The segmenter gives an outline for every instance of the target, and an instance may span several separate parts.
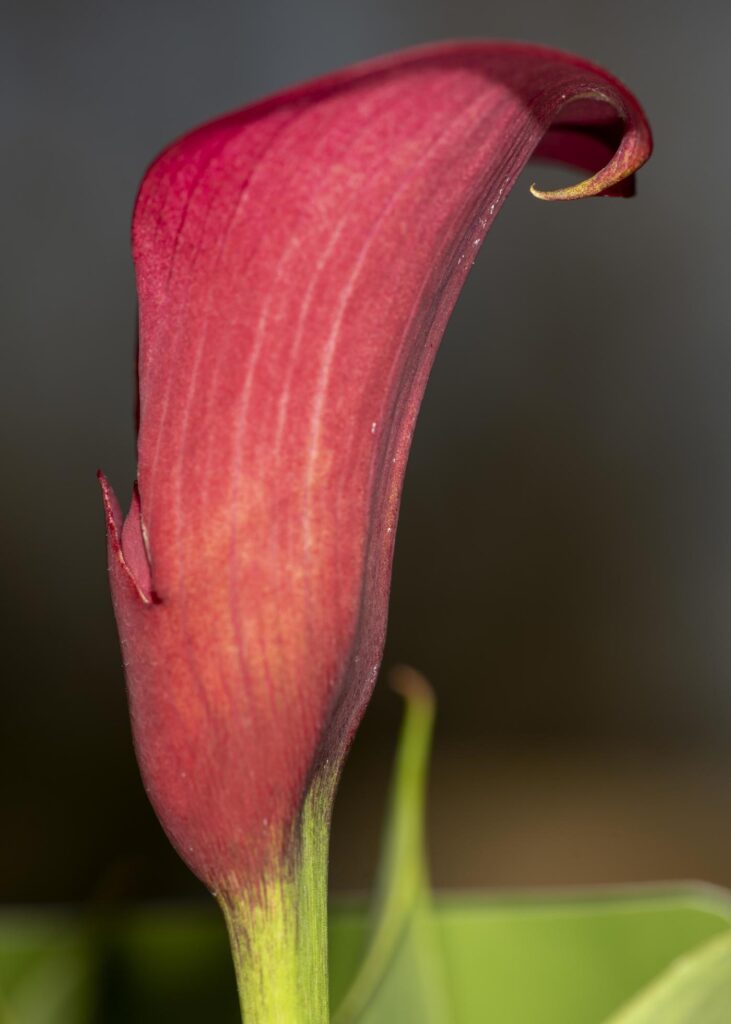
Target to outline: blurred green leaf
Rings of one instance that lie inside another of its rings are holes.
[[[681,958],[673,964],[625,1008],[609,1020],[606,1024],[727,1024],[731,1018],[731,931],[715,938],[697,950]]]
[[[722,933],[731,934],[731,900],[725,891],[699,885],[680,887],[648,886],[634,889],[612,888],[555,896],[539,895],[497,898],[487,894],[437,897],[434,910],[456,1022],[464,1024],[599,1024],[680,956]],[[356,906],[339,908],[332,916],[332,979],[335,990],[345,988],[355,968],[366,930],[364,909]],[[396,962],[386,981],[390,988],[410,989]]]
[[[450,984],[459,1024],[483,1024],[487,1019],[506,1024],[598,1024],[681,955],[730,927],[731,905],[727,893],[700,886],[683,891],[649,887],[632,891],[613,890],[564,897],[527,897],[501,900],[468,898],[438,905]]]
[[[443,956],[431,905],[426,863],[424,827],[426,786],[434,718],[434,694],[426,680],[413,669],[401,667],[392,673],[392,686],[404,699],[405,711],[398,744],[382,852],[367,942],[360,964],[340,1000],[335,987],[330,1001],[336,1008],[332,1024],[378,1024],[397,1020],[403,1024],[446,1024],[452,1019],[448,1006]]]
[[[0,924],[0,1024],[86,1024],[90,1020],[94,1001],[92,956],[86,937],[69,919],[54,915],[52,920],[29,917],[21,911],[6,911]]]

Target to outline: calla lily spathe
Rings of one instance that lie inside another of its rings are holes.
[[[293,853],[305,796],[322,775],[335,776],[372,691],[382,652],[399,497],[414,423],[434,356],[455,300],[494,218],[527,161],[536,154],[574,164],[591,174],[582,184],[539,196],[560,200],[631,191],[632,175],[651,153],[650,129],[634,97],[612,76],[580,59],[534,46],[473,42],[418,49],[362,65],[279,94],[200,128],[171,145],[151,166],[142,184],[134,215],[133,245],[140,304],[138,483],[126,520],[104,479],[112,591],[124,656],[136,749],[147,792],[171,840],[195,873],[217,892],[246,889]]]

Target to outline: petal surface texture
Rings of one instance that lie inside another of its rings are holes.
[[[154,162],[141,185],[132,234],[140,304],[138,487],[124,528],[113,495],[105,485],[113,594],[123,646],[136,747],[148,793],[169,835],[192,869],[213,888],[242,883],[287,851],[307,786],[327,763],[336,770],[370,696],[382,653],[398,505],[412,431],[436,348],[475,255],[517,176],[535,153],[574,164],[591,175],[579,185],[539,197],[565,199],[630,191],[633,173],[651,153],[650,130],[636,101],[613,77],[577,58],[525,44],[460,43],[408,51],[306,84],[206,125],[173,144]]]

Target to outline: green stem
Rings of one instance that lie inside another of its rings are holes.
[[[329,1024],[327,933],[327,874],[330,810],[332,802],[332,786],[315,783],[302,811],[297,854],[281,873],[261,880],[254,890],[221,901],[230,939],[243,1021],[251,1024]]]

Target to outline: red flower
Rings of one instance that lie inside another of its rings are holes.
[[[256,884],[296,849],[302,803],[314,784],[330,790],[374,685],[382,650],[398,504],[414,421],[445,324],[485,235],[525,163],[537,152],[597,172],[580,184],[541,197],[559,199],[627,192],[632,174],[651,154],[650,130],[636,101],[612,76],[578,58],[528,45],[465,43],[414,50],[319,79],[206,125],[173,144],[153,163],[142,184],[134,216],[134,253],[140,300],[138,487],[125,523],[104,480],[113,599],[124,655],[136,748],[147,791],[170,838],[192,869],[213,888],[229,894]]]

